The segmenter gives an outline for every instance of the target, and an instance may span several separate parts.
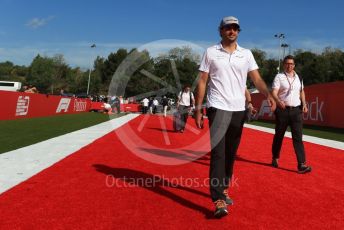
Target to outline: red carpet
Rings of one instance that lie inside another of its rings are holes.
[[[296,161],[290,139],[285,139],[279,169],[275,169],[269,166],[272,135],[245,128],[239,151],[239,156],[235,166],[234,182],[230,194],[234,201],[234,206],[230,207],[230,215],[219,220],[212,218],[213,206],[210,199],[207,183],[209,156],[205,155],[193,162],[180,165],[177,163],[186,162],[202,155],[209,148],[207,140],[197,141],[202,136],[206,136],[207,128],[197,135],[188,129],[184,134],[171,133],[172,124],[170,119],[166,118],[167,127],[162,128],[160,119],[154,116],[142,121],[145,117],[141,116],[118,130],[105,136],[1,195],[0,196],[0,229],[178,229],[344,229],[344,175],[343,171],[344,151],[305,143],[308,161],[313,166],[313,172],[306,175],[296,174]],[[137,154],[130,153],[129,149],[137,149]],[[189,119],[190,125],[193,126],[193,120]],[[200,147],[195,149],[195,141]],[[155,161],[163,163],[156,165]],[[166,128],[168,132],[161,132]]]

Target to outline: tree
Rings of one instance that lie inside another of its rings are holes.
[[[26,84],[26,76],[28,72],[28,68],[25,66],[21,66],[15,65],[11,62],[9,61],[4,62],[0,63],[0,80],[7,81],[12,81],[21,82],[22,84]]]
[[[40,92],[47,93],[49,92],[49,89],[53,82],[53,77],[55,73],[54,63],[52,59],[47,57],[42,57],[39,55],[37,55],[32,62],[29,68],[29,70],[27,78],[28,83],[35,86]]]
[[[136,49],[132,49],[128,54],[127,58],[123,61],[116,71],[116,76],[112,82],[110,91],[114,91],[117,95],[121,95],[126,97],[130,97],[156,90],[157,83],[145,75],[144,73],[153,73],[154,64],[152,58],[147,50],[139,51]]]
[[[87,72],[83,72],[79,67],[75,67],[77,68],[70,69],[67,74],[67,79],[68,87],[64,88],[68,91],[66,92],[71,92],[75,94],[86,93],[87,90],[88,76]]]
[[[108,56],[107,60],[104,61],[104,71],[101,76],[102,83],[105,85],[109,85],[114,74],[119,66],[126,57],[127,57],[128,53],[126,49],[120,49],[115,53],[110,53]]]
[[[176,47],[170,50],[165,54],[152,59],[149,52],[145,50],[141,51],[134,49],[128,51],[122,48],[114,52],[109,54],[107,58],[97,57],[94,63],[94,68],[91,74],[90,85],[90,93],[95,94],[106,94],[111,91],[110,87],[117,89],[118,94],[127,97],[143,94],[149,92],[157,92],[160,94],[170,92],[169,96],[173,97],[172,87],[178,90],[184,85],[188,85],[192,86],[198,74],[198,64],[200,60],[200,55],[187,46],[182,47]],[[56,93],[61,88],[73,93],[85,93],[87,89],[89,71],[83,71],[79,68],[70,68],[66,62],[62,54],[57,54],[51,57],[41,56],[38,54],[32,61],[29,67],[16,65],[10,61],[0,62],[0,80],[19,81],[25,84],[31,84],[36,86],[40,92],[47,93]],[[305,85],[344,80],[344,54],[342,50],[330,47],[326,47],[321,54],[314,53],[309,51],[297,50],[294,53],[297,73],[303,77]],[[277,71],[278,60],[272,59],[267,59],[264,51],[257,49],[251,49],[259,68],[260,73],[268,85],[271,85]],[[112,83],[112,78],[116,72],[116,79]]]
[[[25,76],[26,77],[28,73],[28,67],[24,66],[21,66],[15,65],[11,71],[10,75],[12,76],[10,77],[16,77],[20,78],[24,80]]]
[[[13,63],[9,61],[5,61],[7,62],[0,63],[0,75],[1,79],[6,79],[6,80],[10,77],[12,70],[14,67]]]
[[[325,75],[324,80],[325,82],[340,81],[344,80],[344,72],[343,68],[344,62],[344,54],[341,50],[337,49],[334,49],[330,47],[326,47],[322,53],[318,58],[320,61],[318,62],[323,64],[322,74],[324,74]]]
[[[263,65],[266,60],[266,52],[263,51],[256,48],[252,49],[251,51],[255,59],[257,64],[259,67],[263,66]]]
[[[259,71],[263,79],[267,80],[268,78],[269,80],[269,75],[270,73],[269,71],[270,65],[269,68],[265,68],[267,67],[266,62],[267,62],[266,57],[266,53],[263,51],[256,48],[255,48],[251,50],[251,51],[254,57],[259,68]],[[252,86],[254,87],[252,82],[249,79],[247,82],[247,88],[251,88]]]
[[[46,93],[50,93],[55,94],[58,88],[63,88],[67,84],[66,79],[67,73],[69,69],[68,65],[65,62],[64,58],[62,54],[57,54],[52,57],[41,57],[39,54],[35,57],[29,68],[27,79],[28,84],[34,85],[41,92]]]
[[[191,47],[187,46],[182,46],[184,47],[176,47],[169,50],[166,56],[161,56],[164,58],[168,58],[176,60],[181,61],[185,59],[188,59],[197,63],[201,62],[200,61],[200,56],[199,54],[194,52]]]
[[[106,70],[105,63],[105,59],[101,57],[98,56],[94,62],[94,70],[91,75],[90,90],[91,93],[94,94],[100,93],[103,94],[107,94],[107,87],[102,81],[104,78]]]
[[[296,67],[295,68],[297,73],[299,73],[302,77],[305,85],[314,84],[322,82],[324,82],[324,77],[323,73],[319,72],[317,72],[321,69],[318,62],[316,54],[308,51],[303,52],[302,50],[298,50],[296,53],[295,58]]]
[[[265,61],[264,61],[262,69],[263,69],[262,73],[262,77],[266,83],[267,85],[271,87],[273,81],[277,73],[278,61],[279,60],[269,59]]]
[[[65,60],[62,54],[57,54],[52,57],[52,59],[54,67],[54,72],[52,76],[51,91],[52,94],[56,93],[56,90],[63,88],[63,90],[66,86],[66,81],[67,73],[69,68],[67,64],[66,65]]]

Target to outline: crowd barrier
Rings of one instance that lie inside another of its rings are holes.
[[[0,101],[1,105],[0,116],[0,120],[11,120],[21,118],[41,117],[62,114],[69,114],[82,112],[86,112],[92,110],[104,110],[104,103],[98,102],[92,102],[88,99],[82,99],[50,95],[5,91],[0,90]],[[344,81],[305,86],[306,99],[309,112],[303,115],[304,123],[314,125],[340,128],[344,128],[344,118],[343,120],[344,109],[342,101],[344,97]],[[274,120],[273,112],[271,112],[265,97],[260,93],[251,95],[254,106],[258,108],[258,119],[263,120]],[[128,112],[138,112],[142,109],[140,104],[121,104],[121,111]]]
[[[303,114],[304,124],[341,128],[344,128],[344,121],[343,117],[344,111],[343,103],[342,101],[344,97],[344,80],[339,82],[335,82],[306,86],[305,89],[306,99],[309,112],[305,114]],[[258,120],[274,120],[273,112],[271,112],[265,97],[261,94],[252,94],[252,99],[253,105],[259,109],[258,116]]]
[[[135,104],[129,103],[131,104],[121,104],[121,111],[128,112],[141,112],[141,105],[139,104]]]
[[[11,120],[21,118],[25,118],[40,117],[56,115],[61,114],[71,114],[75,113],[86,112],[90,110],[91,104],[91,100],[87,99],[83,99],[50,95],[18,92],[4,91],[0,91],[0,103],[1,107],[0,114],[0,120]]]

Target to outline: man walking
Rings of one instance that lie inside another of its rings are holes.
[[[311,167],[306,165],[305,152],[302,137],[302,130],[303,122],[302,113],[307,113],[308,109],[306,105],[305,96],[302,81],[294,70],[295,65],[294,56],[289,55],[284,58],[283,64],[284,72],[277,74],[273,82],[272,90],[272,94],[276,101],[278,106],[275,112],[276,121],[274,138],[272,148],[272,166],[278,168],[278,161],[280,157],[280,152],[285,132],[288,126],[290,126],[291,130],[294,149],[297,158],[298,166],[297,165],[298,173],[303,174],[311,171]]]
[[[179,93],[178,98],[177,104],[177,108],[181,115],[181,127],[180,132],[183,133],[185,129],[185,125],[186,126],[189,114],[192,108],[195,103],[195,99],[190,87],[189,86],[185,86],[183,90]]]
[[[142,114],[146,114],[148,110],[149,102],[148,98],[145,97],[142,101],[143,108],[142,112],[144,113]]]
[[[163,96],[162,100],[162,104],[164,113],[164,117],[168,116],[167,115],[168,103],[168,98],[165,96]]]
[[[207,113],[209,121],[211,145],[211,157],[209,177],[210,177],[210,191],[212,200],[215,204],[215,208],[214,217],[221,217],[228,214],[227,205],[233,203],[228,194],[229,183],[233,173],[233,169],[236,153],[240,142],[245,114],[245,94],[247,75],[249,76],[258,90],[266,96],[271,106],[272,111],[275,107],[275,103],[258,71],[258,67],[251,51],[243,48],[237,44],[237,40],[240,30],[239,22],[237,18],[230,16],[222,19],[219,28],[219,32],[222,39],[220,43],[207,49],[204,54],[201,62],[199,78],[197,89],[195,119],[197,127],[201,128],[201,107],[205,93],[207,87]]]

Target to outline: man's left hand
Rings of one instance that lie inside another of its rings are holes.
[[[269,94],[267,98],[268,103],[271,108],[271,111],[274,112],[276,108],[276,103],[271,94]]]
[[[308,113],[308,109],[307,105],[304,104],[302,109],[303,113]]]
[[[201,129],[202,127],[203,129],[203,123],[202,116],[203,116],[200,110],[198,109],[197,109],[194,111],[195,115],[194,114],[195,119],[196,127]]]

